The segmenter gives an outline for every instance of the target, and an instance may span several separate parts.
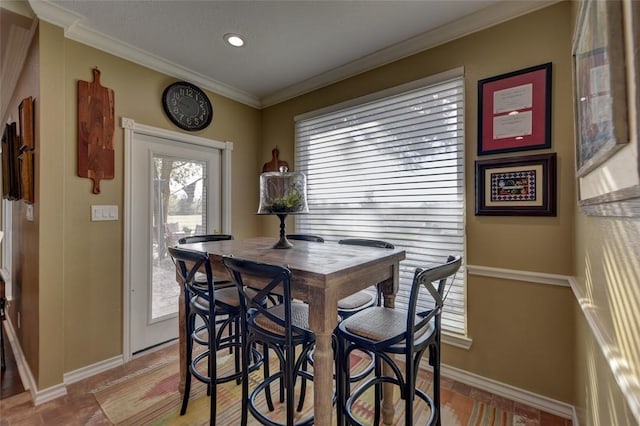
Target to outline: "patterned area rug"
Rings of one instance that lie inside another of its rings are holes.
[[[205,385],[193,379],[191,394],[187,412],[183,417],[179,415],[181,400],[178,390],[179,371],[177,362],[169,362],[158,366],[154,366],[139,374],[134,375],[104,388],[95,390],[94,394],[100,406],[110,421],[116,425],[207,425],[209,414],[209,399],[206,395]],[[448,389],[442,389],[442,424],[446,426],[497,425],[514,425],[513,415],[496,407],[473,400]],[[241,397],[241,387],[233,381],[217,386],[217,425],[234,425],[240,423]],[[354,411],[361,421],[371,425],[373,416],[372,392],[367,392],[358,403]],[[312,414],[313,396],[312,384],[308,383],[303,411],[295,416],[297,422]],[[428,406],[421,402],[416,402],[414,406],[415,424],[425,424],[430,414]],[[268,415],[274,420],[281,421],[285,418],[284,405],[277,403],[278,390],[276,385],[272,390],[276,410]],[[233,368],[232,357],[227,355],[218,360],[218,374],[224,374]],[[402,424],[404,405],[396,391],[396,424]],[[366,366],[369,359],[355,355],[352,364],[355,371]],[[427,373],[419,378],[417,386],[430,391],[431,383]],[[260,370],[252,373],[251,379],[254,383],[261,378]],[[258,400],[262,410],[267,413],[266,403],[263,398]],[[249,416],[249,425],[259,424]],[[300,389],[299,384],[296,389],[297,396]]]

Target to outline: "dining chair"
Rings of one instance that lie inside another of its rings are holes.
[[[202,234],[200,235],[195,235],[183,237],[178,240],[178,244],[184,244],[205,242],[216,241],[232,240],[234,239],[233,235],[229,234]],[[214,277],[214,285],[216,289],[227,287],[233,287],[233,283],[227,279],[223,279]],[[206,278],[200,271],[196,275],[196,281],[206,286]]]
[[[297,240],[315,242],[321,242],[319,243],[325,242],[324,238],[316,235],[308,234],[287,234],[287,239],[293,240]]]
[[[431,410],[428,424],[440,425],[440,351],[441,315],[446,295],[445,288],[449,289],[462,262],[461,256],[449,256],[445,263],[415,269],[408,306],[404,309],[375,306],[366,309],[341,322],[336,329],[337,349],[336,361],[337,383],[337,409],[338,425],[351,424],[359,424],[354,413],[354,405],[364,392],[374,386],[374,420],[377,425],[380,421],[380,403],[383,383],[392,383],[400,388],[400,398],[405,401],[404,424],[409,425],[413,424],[413,403],[416,396],[428,404]],[[350,372],[349,357],[351,352],[356,349],[375,353],[375,373],[351,393],[349,376]],[[429,361],[433,368],[433,396],[428,395],[423,389],[416,389],[416,379],[421,358],[427,349],[429,350]],[[426,288],[428,294],[433,300],[433,308],[418,313],[418,301],[421,297],[420,288]],[[393,376],[383,376],[382,361],[393,371]],[[397,355],[405,355],[401,358],[396,361]]]
[[[342,299],[338,303],[338,313],[341,318],[345,319],[358,312],[364,309],[379,303],[380,300],[379,291],[377,288],[375,291],[362,290]],[[337,243],[347,245],[352,245],[390,249],[395,249],[394,245],[386,241],[373,239],[341,239]]]
[[[214,426],[216,415],[216,385],[233,380],[240,381],[243,376],[240,370],[240,362],[239,351],[242,345],[239,333],[239,327],[241,311],[239,294],[234,286],[215,290],[212,269],[207,253],[178,247],[168,247],[168,251],[175,263],[184,291],[185,332],[186,342],[185,371],[185,387],[180,414],[185,415],[189,401],[192,376],[207,385],[207,393],[210,397],[210,424]],[[234,351],[235,371],[221,377],[217,375],[216,360],[218,351],[227,348]],[[249,348],[253,364],[243,366],[247,372],[257,369],[263,361],[263,355],[253,348]],[[206,278],[206,287],[195,281],[196,273],[203,270]],[[230,323],[235,323],[235,333],[224,335],[224,331]],[[204,349],[194,356],[194,344],[202,345]],[[203,322],[203,326],[196,326],[197,317]]]
[[[273,407],[269,405],[271,390],[269,386],[277,380],[285,390],[286,425],[305,426],[313,424],[314,420],[313,415],[294,423],[294,390],[297,379],[301,379],[301,395],[295,410],[299,412],[303,409],[304,398],[303,391],[307,380],[312,380],[312,375],[304,369],[308,353],[315,345],[315,334],[309,330],[308,319],[308,305],[294,300],[292,296],[291,283],[292,274],[289,269],[281,266],[256,262],[224,255],[223,261],[241,295],[241,323],[243,351],[242,366],[242,410],[241,425],[246,426],[249,412],[260,423],[266,425],[282,425],[260,410],[256,399],[261,392],[265,392],[268,409],[273,412]],[[249,392],[249,380],[247,367],[249,360],[248,349],[257,344],[266,345],[278,356],[280,367],[279,371],[270,373],[265,366],[264,376],[254,389]],[[282,303],[267,306],[262,303],[271,294],[282,294]],[[247,292],[251,287],[255,290],[254,294]]]

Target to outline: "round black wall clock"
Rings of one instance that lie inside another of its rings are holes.
[[[174,124],[182,129],[190,131],[198,131],[206,128],[211,122],[213,118],[213,110],[211,102],[202,89],[190,83],[181,81],[169,85],[164,91],[162,97],[163,108],[168,117]]]

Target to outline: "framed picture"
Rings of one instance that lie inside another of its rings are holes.
[[[10,200],[20,200],[21,194],[18,165],[19,145],[19,137],[17,134],[17,127],[15,121],[6,125],[2,137],[2,165],[3,187],[3,198]]]
[[[556,153],[485,160],[476,160],[476,204],[475,211],[476,215],[507,216],[556,216]]]
[[[35,141],[34,139],[35,135],[33,109],[33,98],[30,96],[24,99],[23,99],[19,106],[19,128],[21,139],[21,143],[20,150],[24,150],[26,149],[33,150]]]
[[[552,66],[551,62],[481,80],[478,83],[478,155],[482,155],[547,148],[551,148],[551,106]]]
[[[574,81],[576,149],[576,170],[580,211],[586,215],[640,218],[640,2],[618,0],[605,2],[581,0],[573,42],[574,64]],[[584,92],[585,82],[580,80],[580,71],[584,78],[594,78],[603,73],[605,80],[596,80],[593,89],[598,89],[600,84],[609,85],[609,95],[604,98],[607,102],[603,108],[596,100],[595,105],[587,103],[589,93]],[[589,45],[597,56],[605,48],[608,61],[587,76],[578,66],[585,66],[583,61],[593,60],[589,58]],[[589,138],[595,133],[585,133],[581,127],[590,116],[597,120],[599,133],[609,137]]]
[[[581,3],[573,46],[573,60],[577,143],[576,150],[576,161],[577,175],[582,176],[594,169],[629,141],[627,122],[627,103],[626,94],[622,8],[621,1],[602,1],[588,0]]]
[[[22,198],[26,203],[33,204],[34,200],[34,159],[32,150],[25,150],[18,157],[19,162]]]

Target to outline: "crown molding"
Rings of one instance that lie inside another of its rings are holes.
[[[27,0],[38,18],[63,28],[66,37],[162,73],[194,83],[203,88],[255,108],[264,108],[293,98],[415,54],[467,35],[549,6],[561,0],[506,1],[500,3],[430,31],[380,50],[374,53],[301,82],[261,98],[186,68],[89,28],[82,23],[83,17],[45,0]]]
[[[561,0],[541,0],[539,1],[513,1],[501,2],[455,21],[383,49],[357,60],[301,82],[262,98],[262,106],[267,107],[318,89],[390,63],[438,46],[473,33],[549,6]]]
[[[64,28],[65,37],[80,43],[85,44],[113,55],[173,77],[194,83],[202,88],[229,98],[250,106],[258,108],[262,106],[260,101],[257,97],[226,84],[210,78],[177,64],[92,29],[82,23],[83,17],[45,0],[29,0],[29,3],[39,19]]]

